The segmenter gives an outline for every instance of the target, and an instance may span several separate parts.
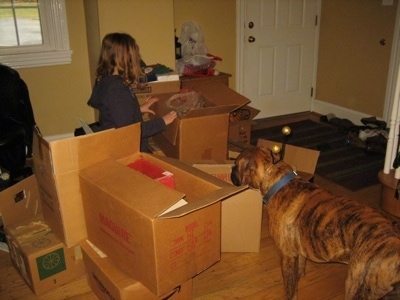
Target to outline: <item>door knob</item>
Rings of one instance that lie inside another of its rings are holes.
[[[253,36],[249,36],[248,41],[251,43],[255,42],[255,38]]]

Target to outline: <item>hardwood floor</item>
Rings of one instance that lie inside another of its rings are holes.
[[[222,253],[220,261],[194,278],[193,283],[193,299],[266,299],[270,300],[282,299],[283,291],[281,273],[276,249],[269,234],[267,224],[268,216],[264,207],[261,243],[261,249],[259,253]],[[42,296],[38,297],[33,294],[12,266],[8,253],[0,251],[0,299],[96,299],[87,284],[85,276],[73,282],[53,290]],[[298,300],[344,299],[344,285],[347,269],[346,265],[332,263],[328,264],[320,264],[308,262],[306,269],[306,276],[301,279],[299,285]],[[367,204],[379,209],[381,185],[376,185],[354,192],[348,190],[318,176],[315,176],[315,183],[335,193],[345,195],[362,201]],[[271,120],[261,120],[254,123],[254,127],[261,126],[268,126],[283,125],[288,122],[288,118],[276,118]],[[319,119],[318,115],[301,114],[290,117],[290,121],[303,118],[312,118]]]

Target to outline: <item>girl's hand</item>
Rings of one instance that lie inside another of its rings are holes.
[[[158,98],[154,98],[150,96],[146,99],[145,103],[140,106],[141,113],[149,113],[154,115],[155,114],[153,110],[150,109],[151,105],[158,101],[159,100]]]
[[[172,111],[170,112],[162,117],[162,118],[164,121],[166,125],[168,125],[172,123],[177,117],[177,113],[174,111]]]

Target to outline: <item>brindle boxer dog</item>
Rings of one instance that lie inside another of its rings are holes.
[[[260,190],[266,204],[269,216],[269,231],[280,253],[282,275],[284,284],[285,299],[296,299],[298,281],[301,276],[305,274],[305,264],[306,258],[315,262],[336,262],[348,264],[348,271],[345,287],[345,299],[379,299],[392,291],[394,285],[400,281],[400,237],[392,222],[383,216],[376,210],[351,199],[333,194],[310,182],[303,179],[295,174],[292,167],[282,161],[274,162],[273,154],[259,147],[243,150],[237,158],[231,174],[232,182],[236,185],[248,185],[252,188]]]

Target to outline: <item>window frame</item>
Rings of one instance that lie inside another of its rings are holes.
[[[10,47],[0,47],[0,63],[7,65],[14,68],[36,67],[53,65],[70,64],[72,52],[70,48],[66,13],[65,0],[38,0],[41,20],[43,39],[43,44],[41,45],[20,46]]]

